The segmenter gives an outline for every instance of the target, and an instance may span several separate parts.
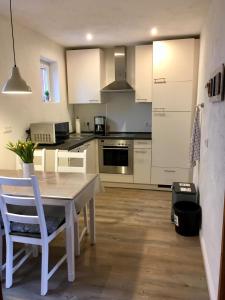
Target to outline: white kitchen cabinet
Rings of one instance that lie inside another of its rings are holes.
[[[100,90],[104,86],[105,80],[103,53],[102,49],[83,49],[81,50],[69,50],[66,52],[67,70],[68,94],[69,103],[74,104],[97,103],[101,103],[101,99]]]
[[[178,81],[189,81],[193,80],[193,73],[195,65],[196,53],[196,41],[193,37],[189,39],[169,40],[163,41],[159,41],[153,42],[153,77],[154,83],[159,84],[163,84],[163,82]]]
[[[153,112],[152,125],[152,167],[173,168],[189,168],[190,164],[189,159],[190,143],[192,122],[191,121],[192,112]]]
[[[140,140],[134,140],[134,149],[138,149],[143,148],[141,149],[145,148],[143,149],[148,149],[152,147],[152,141],[150,140],[144,140],[138,139]]]
[[[152,159],[151,184],[161,184],[170,185],[175,181],[190,181],[190,165],[189,158],[193,108],[196,101],[197,71],[198,61],[198,40],[194,39],[182,39],[178,40],[171,40],[167,41],[153,42],[153,84],[152,139]]]
[[[190,172],[191,173],[190,169],[184,168],[168,168],[156,167],[152,167],[151,174],[151,184],[162,185],[172,185],[173,182],[180,182],[178,181],[185,182],[189,182],[191,178]]]
[[[135,47],[135,102],[152,102],[152,45],[141,45]]]
[[[96,173],[97,171],[96,153],[96,140],[92,140],[80,146],[75,148],[72,150],[70,151],[77,152],[83,152],[85,149],[87,152],[87,161],[86,159],[87,165],[87,173]],[[70,165],[79,165],[79,161],[75,159],[73,159],[70,161]]]
[[[184,81],[182,82],[167,82],[164,84],[154,84],[153,93],[153,98],[154,100],[152,106],[153,111],[160,110],[160,111],[164,110],[169,111],[190,111],[193,109],[194,101],[195,100],[193,96],[193,81]]]
[[[134,169],[133,173],[134,179],[134,183],[139,184],[150,184],[151,182],[150,178],[151,176],[151,141],[147,140],[135,140],[134,143],[134,156],[133,160],[134,164]]]

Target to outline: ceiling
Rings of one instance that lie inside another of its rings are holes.
[[[125,45],[150,41],[154,39],[194,35],[199,34],[211,0],[119,0],[59,0],[12,0],[13,12],[15,20],[24,25],[44,35],[66,47],[74,47],[94,45],[105,46],[118,45],[122,44]],[[9,17],[9,0],[0,0],[0,14]],[[158,28],[158,34],[154,38],[150,34],[150,29],[155,26]],[[84,36],[89,32],[93,34],[93,40],[88,42]]]

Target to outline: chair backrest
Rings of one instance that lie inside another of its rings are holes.
[[[40,227],[41,238],[47,238],[47,230],[45,217],[43,207],[42,200],[40,194],[38,181],[36,176],[31,176],[31,178],[18,178],[0,177],[0,207],[3,221],[6,235],[10,233],[10,222],[17,222],[27,224],[38,224]],[[22,206],[29,207],[36,207],[37,215],[23,215],[19,213],[10,213],[8,210],[8,205],[14,205],[24,207]],[[31,197],[21,196],[19,194],[19,188],[23,188],[25,187],[29,187],[33,189],[33,194]],[[4,186],[11,187],[13,188],[13,195],[10,191],[10,194],[4,192]]]
[[[84,150],[83,152],[75,152],[63,151],[59,151],[58,149],[56,150],[55,151],[55,171],[58,172],[62,172],[81,173],[86,173],[86,152],[88,151]],[[70,160],[73,159],[78,159],[82,162],[82,166],[71,166],[70,164]],[[60,160],[64,159],[64,166],[60,165]],[[65,164],[65,160],[66,158],[66,162]]]
[[[34,154],[34,169],[37,171],[45,171],[46,153],[46,149],[35,149]],[[21,159],[17,156],[16,163],[16,169],[19,170],[22,168],[22,163]]]

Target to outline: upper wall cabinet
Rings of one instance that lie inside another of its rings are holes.
[[[83,49],[81,50],[70,50],[66,52],[67,64],[67,73],[68,89],[68,93],[69,103],[74,104],[97,103],[101,103],[101,99],[100,90],[104,86],[105,80],[105,75],[103,55],[103,51],[100,49]]]
[[[153,75],[154,83],[164,83],[174,81],[186,81],[193,80],[193,74],[195,59],[195,39],[191,38],[191,39],[170,40],[164,41],[159,41],[153,42]]]
[[[152,102],[152,45],[141,45],[135,47],[135,101],[138,102]]]

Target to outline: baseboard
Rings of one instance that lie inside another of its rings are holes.
[[[116,187],[121,188],[138,189],[148,190],[163,191],[170,191],[171,193],[171,189],[169,188],[161,188],[156,185],[138,184],[131,183],[115,182],[102,181],[104,187]]]
[[[214,285],[212,278],[210,267],[208,259],[208,257],[206,249],[205,242],[201,233],[200,234],[200,240],[201,248],[204,264],[206,276],[208,288],[210,299],[211,300],[217,300],[217,290]]]

